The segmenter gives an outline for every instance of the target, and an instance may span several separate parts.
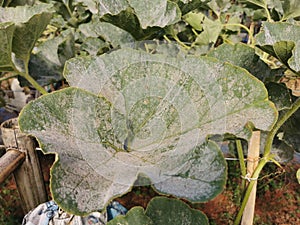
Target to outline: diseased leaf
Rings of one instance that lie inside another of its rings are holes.
[[[132,8],[128,8],[127,10],[121,12],[117,15],[111,16],[113,15],[108,14],[102,17],[101,20],[112,24],[126,31],[132,35],[136,40],[140,40],[144,39],[147,40],[152,38],[150,37],[157,37],[159,31],[160,33],[162,29],[163,28],[157,27],[149,27],[146,29],[142,29],[140,22],[133,10]]]
[[[298,42],[295,42],[295,46],[292,52],[292,56],[289,58],[288,63],[290,67],[296,71],[300,71],[300,60],[299,62],[300,54],[300,41],[296,41]]]
[[[225,12],[226,11],[230,8],[232,4],[230,0],[212,0],[207,3],[208,5],[218,17],[220,16],[221,12]]]
[[[300,71],[299,68],[298,62],[295,61],[295,57],[297,57],[299,53],[299,45],[300,26],[298,25],[288,23],[276,22],[270,23],[272,22],[263,22],[263,31],[259,33],[256,37],[256,44],[260,46],[262,49],[280,60],[283,64],[297,72]]]
[[[35,47],[34,51],[31,55],[28,67],[29,67],[29,73],[40,85],[44,86],[59,80],[63,79],[62,73],[64,64],[66,60],[72,57],[75,53],[74,37],[72,32],[69,30],[60,33],[60,35],[54,38],[45,41],[41,44]],[[26,81],[22,81],[22,85],[28,85]]]
[[[13,71],[14,69],[14,64],[13,64],[11,56],[12,56],[12,43],[13,35],[15,28],[14,24],[9,22],[4,22],[6,23],[0,23],[0,71]]]
[[[283,131],[283,139],[286,143],[290,145],[298,152],[300,152],[300,129],[299,125],[300,121],[300,110],[297,110],[283,125],[280,130],[282,133]]]
[[[151,219],[145,215],[144,209],[142,207],[138,206],[139,207],[134,207],[130,209],[130,210],[125,216],[121,215],[108,222],[107,225],[154,225]]]
[[[277,83],[271,82],[266,84],[266,88],[267,88],[269,94],[269,98],[275,105],[278,111],[289,108],[293,105],[292,104],[291,96],[288,89],[285,85]]]
[[[201,211],[190,208],[187,204],[177,199],[173,199],[162,197],[154,197],[149,203],[146,210],[146,215],[153,220],[153,224],[158,225],[164,225],[168,224],[177,225],[208,225],[209,223],[207,217]]]
[[[232,64],[243,68],[247,70],[253,75],[263,81],[267,78],[271,76],[272,72],[268,65],[261,60],[258,55],[255,54],[255,50],[249,46],[245,44],[241,44],[241,43],[233,45],[224,43],[216,48],[216,49],[212,51],[207,54],[209,56],[214,57],[222,61],[231,63]]]
[[[52,170],[51,189],[55,200],[65,209],[82,213],[104,208],[111,198],[127,193],[140,175],[147,176],[158,191],[195,201],[207,201],[222,191],[226,180],[226,164],[218,145],[206,139],[207,135],[229,133],[246,138],[244,125],[250,121],[259,129],[269,130],[278,117],[273,104],[268,99],[266,90],[261,82],[242,69],[212,58],[191,56],[174,58],[163,54],[152,55],[142,51],[124,48],[95,58],[85,57],[74,58],[66,62],[64,74],[69,84],[78,88],[68,88],[61,91],[43,96],[25,107],[19,118],[21,130],[37,137],[44,151],[57,153],[59,158]]]
[[[113,48],[115,48],[126,45],[126,44],[133,43],[134,39],[131,34],[130,34],[124,30],[113,25],[109,23],[103,22],[101,22],[97,20],[93,20],[91,23],[83,24],[79,26],[79,29],[81,33],[85,36],[90,38],[91,37],[100,38],[105,41],[109,44],[111,44]]]
[[[300,5],[298,0],[287,0],[283,1],[282,5],[284,13],[283,14],[282,20],[287,20],[291,18],[295,18],[300,16]]]
[[[41,14],[37,14],[32,17],[29,21],[22,24],[20,24],[16,25],[16,29],[14,34],[13,43],[13,51],[16,55],[16,57],[22,59],[25,61],[29,60],[30,54],[36,42],[50,21],[51,17],[52,17],[51,13],[43,13]]]
[[[106,14],[116,15],[120,13],[122,11],[126,10],[129,6],[128,1],[126,0],[99,0],[99,12],[100,16],[102,16]]]
[[[44,12],[51,12],[53,5],[49,4],[40,3],[33,6],[25,5],[27,6],[8,7],[4,8],[0,8],[0,22],[12,22],[16,24],[25,23],[29,21],[32,17],[33,15],[37,14],[41,14]]]
[[[131,0],[127,0],[131,7],[133,8],[136,15],[140,22],[142,28],[144,29],[148,27],[158,26],[160,27],[164,27],[168,25],[173,24],[179,21],[181,17],[181,13],[179,8],[176,3],[166,0],[155,0],[149,1]]]

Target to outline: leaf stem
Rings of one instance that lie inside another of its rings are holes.
[[[13,78],[17,76],[19,74],[13,74],[11,75],[2,77],[1,79],[0,77],[0,82]]]
[[[242,176],[245,177],[247,172],[246,169],[244,158],[243,150],[242,147],[241,140],[236,140],[236,143],[238,155],[240,165],[241,173]],[[243,191],[244,191],[245,185],[245,181],[243,178],[241,186]]]
[[[228,26],[235,26],[240,27],[247,31],[247,32],[249,35],[249,41],[253,46],[254,44],[254,38],[252,33],[248,27],[242,24],[234,23],[227,23],[222,25],[225,27]]]
[[[48,94],[48,92],[41,86],[37,83],[35,79],[32,78],[29,74],[28,65],[28,61],[30,60],[26,60],[25,62],[24,60],[25,68],[25,72],[19,72],[19,76],[20,75],[26,79],[29,83],[33,85],[34,88],[42,94],[45,95],[43,94]]]
[[[188,46],[179,39],[177,35],[172,35],[172,36],[177,43],[180,43],[178,44],[187,49],[190,49],[190,47]]]

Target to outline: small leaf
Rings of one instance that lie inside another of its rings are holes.
[[[205,15],[201,13],[197,13],[191,12],[187,14],[186,13],[183,18],[185,22],[186,22],[190,25],[195,29],[200,31],[204,30],[203,29],[202,23],[205,17]]]
[[[273,48],[276,55],[275,57],[285,64],[286,66],[288,63],[288,61],[292,55],[292,52],[295,46],[294,42],[288,41],[282,41],[274,43]]]
[[[12,56],[12,45],[13,35],[15,28],[14,24],[9,22],[4,22],[6,23],[0,23],[0,67],[0,71],[13,71],[14,69],[14,65],[12,61],[11,54]]]
[[[290,93],[288,89],[285,85],[277,83],[271,82],[267,83],[266,86],[267,90],[268,88],[269,98],[275,105],[278,111],[285,109],[291,108],[292,102]]]
[[[179,8],[176,3],[166,0],[155,0],[149,1],[131,0],[127,0],[130,5],[134,10],[134,11],[138,18],[143,29],[150,27],[156,26],[163,27],[173,24],[179,21],[181,17],[181,13]]]
[[[125,216],[121,215],[108,222],[107,225],[154,225],[151,219],[145,215],[144,209],[142,207],[138,206],[139,207],[133,207]]]
[[[203,30],[197,37],[195,41],[196,44],[201,45],[205,45],[212,44],[216,43],[217,40],[223,27],[222,23],[218,20],[212,20],[207,17],[205,17],[203,21]]]
[[[153,224],[158,225],[164,225],[168,224],[177,225],[208,225],[209,223],[207,218],[205,214],[198,210],[192,209],[185,203],[177,199],[173,199],[162,197],[154,197],[149,203],[146,210],[146,215],[153,220]]]

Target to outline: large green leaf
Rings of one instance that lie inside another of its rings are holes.
[[[299,54],[299,44],[300,26],[294,24],[279,22],[263,22],[263,31],[259,33],[256,37],[256,44],[260,46],[264,50],[280,60],[284,64],[297,72],[300,71],[300,66],[298,61],[297,63],[297,58]]]
[[[14,69],[14,65],[12,61],[12,45],[13,35],[15,28],[14,24],[9,22],[4,22],[6,23],[0,23],[0,67],[0,71],[13,71]]]
[[[21,59],[26,62],[29,60],[30,54],[38,38],[39,38],[49,22],[52,16],[50,11],[52,6],[48,4],[39,4],[32,6],[21,6],[13,8],[0,8],[0,22],[10,21],[16,24],[16,28],[14,32],[13,40],[12,45],[12,51],[15,53],[16,57]]]
[[[146,215],[152,219],[154,225],[165,225],[169,224],[176,225],[209,225],[208,220],[206,216],[202,212],[198,210],[192,209],[185,203],[179,200],[162,197],[154,197],[149,203],[146,210]]]
[[[205,139],[208,134],[216,134],[231,133],[246,138],[244,125],[251,121],[258,129],[269,130],[275,122],[277,115],[274,105],[267,99],[267,93],[263,84],[244,70],[226,63],[220,62],[213,58],[191,56],[174,58],[161,54],[152,55],[144,52],[131,49],[122,49],[94,58],[74,58],[67,62],[64,73],[70,85],[81,88],[68,88],[58,92],[44,96],[26,106],[22,112],[19,121],[22,130],[37,137],[44,151],[58,153],[58,159],[52,170],[51,189],[55,200],[67,210],[82,213],[105,207],[109,200],[130,190],[139,175],[147,176],[158,191],[197,201],[208,201],[223,190],[226,178],[226,164],[218,145]]]

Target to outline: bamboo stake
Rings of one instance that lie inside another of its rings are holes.
[[[254,182],[254,185],[249,197],[248,201],[245,207],[243,215],[241,224],[244,225],[252,225],[253,223],[255,206],[256,192],[257,182],[257,178],[252,178],[252,175],[258,164],[259,159],[260,139],[260,131],[254,131],[251,136],[248,149],[247,168],[247,173],[246,177],[243,177],[250,182]]]
[[[38,205],[46,201],[47,201],[47,195],[39,161],[36,150],[36,143],[34,139],[23,133],[18,129],[18,123],[17,119],[13,119],[4,122],[1,126],[2,136],[4,144],[7,148],[13,148],[17,149],[25,155],[25,159],[23,163],[13,172],[14,176],[20,197],[22,202],[22,206],[24,213],[27,213]]]
[[[13,173],[16,168],[24,161],[25,157],[25,153],[23,153],[19,151],[16,149],[8,149],[6,153],[0,158],[0,184],[7,178],[8,178],[11,173]]]

